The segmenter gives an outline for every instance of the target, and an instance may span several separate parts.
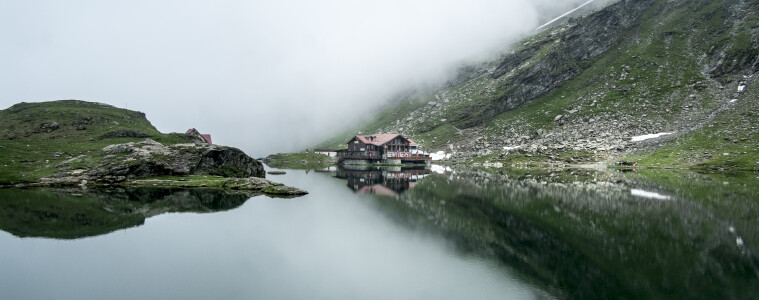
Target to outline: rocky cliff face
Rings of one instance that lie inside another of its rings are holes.
[[[514,78],[496,89],[506,91],[494,100],[490,109],[484,110],[481,115],[469,116],[462,120],[461,127],[467,128],[486,122],[503,112],[514,109],[520,105],[553,90],[582,73],[593,60],[604,54],[623,40],[629,30],[639,25],[641,14],[656,1],[650,0],[641,1],[622,1],[576,22],[555,34],[559,38],[541,40],[513,55],[506,56],[491,74],[494,79],[507,75]],[[535,60],[531,67],[525,68],[518,68],[526,61]],[[545,51],[547,46],[551,46],[549,52],[542,57],[540,51]]]
[[[43,182],[56,183],[88,182],[113,183],[122,182],[128,179],[169,175],[184,175],[197,174],[244,178],[249,177],[265,177],[265,172],[261,163],[236,148],[205,144],[176,144],[167,146],[150,139],[146,139],[140,142],[133,142],[110,145],[103,148],[98,155],[102,155],[102,162],[92,167],[86,168],[78,167],[78,162],[88,159],[86,155],[76,157],[59,164],[60,170],[55,176],[43,179]]]

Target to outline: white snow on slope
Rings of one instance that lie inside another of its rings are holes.
[[[674,132],[661,132],[663,133],[650,134],[646,135],[636,136],[632,137],[631,140],[633,142],[641,141],[654,138],[660,137],[660,136],[672,134]]]
[[[451,157],[451,154],[448,154],[443,151],[437,151],[439,152],[431,153],[430,152],[430,156],[433,161],[445,159],[447,159]]]
[[[572,13],[589,4],[595,1],[596,0],[590,0],[574,9],[571,10],[567,12],[536,28],[536,30],[540,30],[540,29],[549,25],[566,16]]]

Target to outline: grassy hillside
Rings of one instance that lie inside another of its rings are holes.
[[[644,0],[640,1],[622,1],[590,15],[541,32],[519,43],[497,59],[467,68],[442,88],[418,95],[386,109],[373,120],[352,131],[377,132],[398,132],[409,135],[427,149],[452,151],[456,160],[498,162],[517,152],[528,152],[531,157],[566,157],[565,152],[579,152],[591,160],[618,159],[636,159],[647,165],[671,167],[724,168],[754,170],[759,159],[757,147],[757,95],[753,88],[758,82],[754,75],[759,69],[759,1],[706,0],[684,1]],[[673,131],[670,136],[643,142],[631,142],[631,136]],[[739,94],[739,86],[745,86]]]
[[[85,165],[93,165],[99,163],[97,154],[104,147],[112,144],[136,141],[150,138],[164,144],[189,143],[194,138],[183,134],[162,134],[147,120],[144,113],[118,108],[104,104],[73,100],[63,100],[38,103],[20,103],[0,111],[0,176],[0,184],[27,182],[33,182],[55,173],[56,165],[83,154],[90,154],[86,160],[77,163]]]

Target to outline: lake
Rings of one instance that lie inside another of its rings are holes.
[[[759,174],[715,175],[663,171],[523,170],[498,171],[462,170],[434,166],[432,170],[391,168],[367,170],[336,169],[321,171],[288,170],[286,175],[266,177],[311,192],[299,198],[279,198],[214,190],[128,189],[93,190],[59,189],[0,189],[0,299],[530,299],[649,298],[742,299],[759,298],[759,259],[756,247],[759,228]]]

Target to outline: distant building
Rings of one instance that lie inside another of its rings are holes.
[[[346,164],[383,163],[402,163],[406,164],[421,163],[428,164],[424,161],[430,160],[429,156],[418,150],[418,144],[409,138],[399,134],[378,134],[374,135],[357,135],[348,141],[346,150],[338,150],[337,154],[339,161]]]
[[[212,142],[211,135],[209,134],[202,134],[197,130],[195,128],[191,128],[190,130],[189,128],[185,134],[196,136],[200,138],[202,140],[209,144],[213,144]]]

